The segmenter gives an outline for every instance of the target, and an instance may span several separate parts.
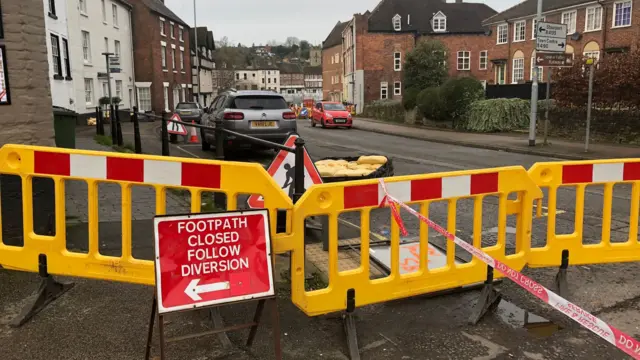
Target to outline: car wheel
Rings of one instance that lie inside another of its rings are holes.
[[[312,117],[311,120],[311,125],[312,127],[316,127],[316,124],[314,119]]]
[[[201,128],[200,132],[201,138],[201,142],[202,150],[205,151],[209,151],[211,147],[211,146],[206,140],[206,138],[203,130]]]

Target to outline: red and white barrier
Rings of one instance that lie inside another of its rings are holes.
[[[394,209],[396,205],[405,209],[430,227],[469,252],[485,263],[503,274],[532,294],[571,318],[578,323],[631,356],[635,359],[640,360],[640,342],[627,334],[606,323],[590,313],[556,294],[543,286],[500,261],[493,258],[477,248],[452,234],[431,220],[427,218],[406,204],[399,201],[388,193],[384,180],[380,178],[380,186],[385,195],[379,206],[391,205],[394,219],[398,224],[402,232],[407,232],[401,218]]]

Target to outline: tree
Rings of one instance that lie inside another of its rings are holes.
[[[285,42],[285,46],[287,47],[291,47],[294,45],[298,45],[300,44],[300,40],[296,37],[287,37],[286,41]]]
[[[217,48],[226,47],[229,45],[229,40],[227,36],[225,36],[221,38],[216,45]]]
[[[429,40],[419,43],[415,49],[406,55],[404,66],[404,85],[405,89],[409,89],[414,88],[422,90],[431,87],[436,87],[442,85],[446,80],[448,76],[448,66],[446,54],[447,49],[443,43],[436,40]]]

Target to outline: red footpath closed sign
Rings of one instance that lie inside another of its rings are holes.
[[[158,310],[160,314],[181,310],[273,296],[274,288],[268,210],[156,217],[154,221],[155,228],[156,266],[156,280],[158,303]]]

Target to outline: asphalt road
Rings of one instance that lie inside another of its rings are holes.
[[[475,291],[432,298],[417,298],[366,307],[356,311],[362,359],[548,359],[627,359],[622,353],[511,283],[505,280],[499,287],[505,298],[518,307],[505,303],[476,326],[467,325],[467,319],[479,292]],[[0,270],[0,359],[137,359],[142,357],[152,291],[148,287],[84,280],[78,281],[76,287],[50,305],[28,324],[16,330],[6,325],[26,302],[25,298],[37,285],[35,275]],[[314,160],[326,157],[380,154],[393,158],[396,175],[431,173],[516,165],[528,167],[537,162],[558,160],[549,158],[439,144],[355,130],[337,130],[314,128],[300,121],[299,133],[306,140],[309,152]],[[635,263],[610,265],[572,266],[569,270],[571,300],[637,338],[640,334],[639,322],[640,282],[636,279],[639,268]],[[285,359],[347,359],[339,316],[306,317],[290,303],[284,282],[279,305]],[[170,358],[191,359],[273,359],[267,323],[259,332],[253,351],[239,347],[231,353],[207,338],[170,345]],[[595,187],[586,193],[584,215],[585,243],[595,243],[601,238],[602,189]],[[612,239],[624,239],[628,231],[630,187],[621,186],[614,189]],[[575,191],[563,188],[558,195],[557,234],[574,232]],[[167,329],[172,334],[184,334],[184,330],[206,330],[211,326],[204,311],[171,316]],[[488,197],[483,203],[483,246],[492,245],[497,237],[493,228],[497,225],[497,198]],[[458,237],[470,240],[473,233],[473,204],[468,200],[460,200],[456,210]],[[388,210],[374,210],[371,219],[371,230],[382,236],[387,236],[391,219]],[[213,152],[202,152],[199,145],[182,144],[172,147],[172,155],[213,159]],[[242,321],[252,314],[246,305],[237,305],[222,311],[226,322]],[[546,240],[547,215],[534,220],[533,246],[543,246]],[[148,255],[152,254],[149,227],[141,223],[134,227],[134,239],[145,239],[140,251]],[[525,273],[548,287],[552,286],[555,269],[527,269]],[[550,320],[541,331],[534,331],[523,321],[525,310]],[[429,216],[440,224],[447,225],[447,203],[433,203]],[[143,139],[145,151],[157,152],[159,143],[150,124],[144,124],[147,131]],[[237,159],[268,163],[274,154],[269,152],[238,154]],[[417,235],[418,223],[406,213],[402,216],[411,237]],[[360,222],[359,213],[346,213],[341,218],[357,226]],[[101,223],[101,231],[118,231],[120,224]],[[240,344],[247,332],[231,333],[233,343]],[[507,233],[507,247],[513,250],[513,238]],[[287,263],[286,259],[279,259],[276,264]]]

